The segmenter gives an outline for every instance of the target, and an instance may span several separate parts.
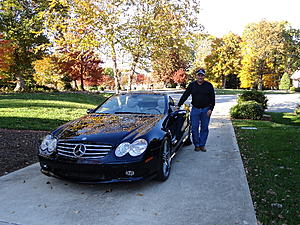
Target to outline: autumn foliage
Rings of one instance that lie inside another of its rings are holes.
[[[183,68],[180,68],[179,70],[175,72],[172,79],[173,79],[175,83],[179,84],[181,86],[185,86],[187,81],[188,76],[186,72]]]
[[[80,83],[80,88],[84,91],[84,83],[90,86],[97,85],[103,83],[103,69],[101,66],[102,62],[93,51],[78,51],[70,52],[66,49],[61,49],[60,53],[62,57],[58,61],[60,72],[69,76],[77,85],[77,81],[81,82]]]
[[[13,52],[14,48],[12,42],[13,41],[5,40],[1,39],[3,36],[0,35],[0,71],[2,71],[4,72],[9,70],[10,66],[13,62]]]

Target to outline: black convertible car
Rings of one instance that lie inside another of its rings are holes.
[[[156,178],[157,180],[164,181],[169,177],[171,166],[171,161],[176,153],[184,143],[190,144],[190,133],[189,110],[175,110],[174,101],[171,97],[166,94],[160,93],[127,93],[113,96],[95,109],[89,109],[87,115],[63,125],[58,128],[45,137],[40,146],[38,155],[42,173],[51,176],[86,183],[97,183],[120,182],[136,181],[148,178]]]

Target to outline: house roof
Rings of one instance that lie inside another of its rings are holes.
[[[300,70],[298,71],[296,71],[291,77],[291,79],[296,80],[300,79]]]

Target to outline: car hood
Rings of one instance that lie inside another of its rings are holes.
[[[90,114],[69,123],[65,126],[62,127],[56,135],[60,139],[66,139],[92,141],[101,142],[109,144],[114,144],[119,141],[123,140],[130,137],[140,136],[147,133],[151,128],[156,125],[159,120],[162,119],[163,115],[120,114]]]

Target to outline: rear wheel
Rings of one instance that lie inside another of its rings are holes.
[[[156,178],[156,180],[163,181],[167,180],[170,174],[171,166],[171,148],[169,139],[165,138],[162,144],[162,145],[160,153],[160,164],[158,174]]]

